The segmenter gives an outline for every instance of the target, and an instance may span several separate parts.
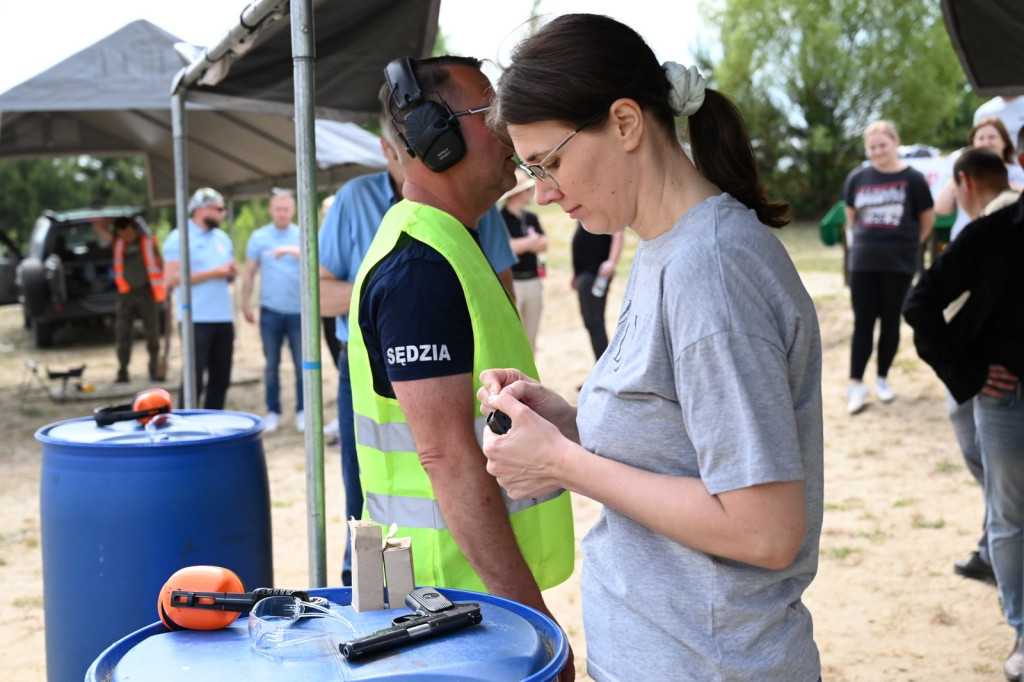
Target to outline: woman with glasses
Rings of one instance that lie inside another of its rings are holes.
[[[589,673],[595,680],[657,679],[818,681],[821,668],[809,613],[800,598],[816,573],[822,513],[821,347],[814,306],[784,248],[769,228],[787,224],[788,205],[767,199],[740,114],[725,96],[707,88],[698,72],[670,62],[662,66],[637,32],[607,17],[583,14],[559,16],[518,46],[498,83],[494,123],[508,134],[522,163],[535,177],[538,204],[556,203],[593,233],[612,234],[629,227],[640,236],[614,337],[584,384],[577,407],[516,370],[485,370],[479,396],[485,409],[500,410],[511,416],[512,428],[504,435],[485,435],[488,468],[513,498],[532,498],[563,487],[603,503],[602,516],[583,541],[582,597]],[[677,140],[675,119],[687,118],[693,161]]]

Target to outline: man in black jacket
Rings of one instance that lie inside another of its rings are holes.
[[[914,342],[920,357],[930,364],[958,402],[972,401],[983,465],[986,524],[991,559],[1007,621],[1015,630],[1014,647],[1003,668],[1008,680],[1020,680],[1024,657],[1024,561],[1024,402],[1020,378],[1024,373],[1024,278],[1020,269],[1024,261],[1024,197],[1015,203],[969,224],[913,287],[904,308],[905,319],[915,330]]]

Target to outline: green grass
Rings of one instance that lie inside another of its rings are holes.
[[[884,542],[886,538],[885,533],[878,529],[873,530],[875,531],[860,531],[858,535],[873,544],[880,544]]]
[[[920,516],[915,516],[913,519],[913,524],[915,528],[934,529],[940,529],[945,527],[946,523],[944,519],[938,519],[930,520]]]
[[[818,272],[842,274],[842,248],[838,246],[826,247],[821,241],[818,224],[810,221],[797,221],[775,232],[787,250],[800,272]]]
[[[860,552],[860,549],[852,547],[838,547],[834,548],[823,548],[820,553],[824,557],[833,559],[842,560],[851,555]]]

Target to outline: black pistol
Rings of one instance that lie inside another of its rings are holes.
[[[340,652],[347,660],[357,660],[367,656],[400,647],[422,639],[433,637],[477,624],[482,620],[478,603],[453,603],[433,588],[421,587],[409,593],[405,600],[406,604],[414,613],[394,618],[392,627],[340,644]]]

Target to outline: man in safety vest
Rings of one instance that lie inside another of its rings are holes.
[[[119,367],[116,382],[126,384],[129,380],[128,368],[130,361],[133,342],[133,322],[136,316],[142,320],[149,360],[149,378],[154,381],[165,381],[159,370],[160,337],[159,306],[166,298],[162,258],[155,240],[131,218],[121,217],[113,222],[113,263],[114,281],[119,293],[115,321],[115,335]]]
[[[355,279],[351,306],[359,324],[350,324],[349,356],[359,462],[367,516],[382,525],[398,524],[398,536],[411,536],[416,584],[488,591],[547,612],[540,591],[564,581],[573,571],[574,537],[568,492],[520,502],[511,502],[488,472],[480,444],[484,422],[476,396],[480,372],[490,367],[515,367],[535,378],[537,374],[528,341],[514,305],[481,250],[475,225],[496,200],[516,183],[511,148],[499,141],[487,127],[482,114],[489,108],[491,87],[477,60],[458,56],[421,60],[400,59],[388,65],[381,98],[399,142],[405,146],[403,200],[393,206],[385,216]]]

